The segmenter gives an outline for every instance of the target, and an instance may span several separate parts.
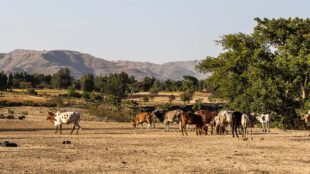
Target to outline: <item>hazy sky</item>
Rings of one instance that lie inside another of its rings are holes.
[[[224,34],[240,32],[251,33],[255,25],[254,18],[259,17],[277,18],[282,17],[295,17],[310,18],[310,0],[183,0],[0,0],[0,52],[9,52],[15,49],[49,50],[60,49],[73,50],[91,54],[95,56],[109,60],[147,61],[157,63],[179,60],[186,60],[201,59],[207,56],[216,56],[222,49],[214,43]]]

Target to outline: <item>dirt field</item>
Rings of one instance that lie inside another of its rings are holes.
[[[197,136],[190,132],[188,137],[182,136],[175,128],[171,132],[165,133],[161,124],[157,124],[157,128],[149,132],[133,132],[131,123],[122,123],[91,121],[82,120],[80,125],[84,128],[79,135],[69,135],[71,125],[65,125],[63,135],[55,135],[53,125],[45,120],[46,116],[44,107],[37,110],[30,108],[22,109],[33,110],[32,115],[28,115],[26,120],[0,120],[0,141],[10,141],[19,144],[17,148],[0,147],[0,173],[80,173],[310,173],[310,138],[307,131],[284,131],[272,129],[270,134],[260,133],[259,129],[254,130],[254,140],[245,141],[234,139],[229,135],[221,136],[217,135],[211,136]],[[61,144],[65,140],[70,140],[72,144]],[[16,113],[22,112],[15,107]],[[173,128],[178,127],[174,124]]]

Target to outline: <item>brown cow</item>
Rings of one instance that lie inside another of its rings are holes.
[[[202,117],[193,113],[189,112],[187,112],[183,111],[181,117],[181,129],[182,135],[184,135],[183,132],[184,129],[186,136],[187,134],[186,129],[186,125],[189,124],[189,125],[193,124],[196,125],[195,131],[196,129],[196,135],[200,135],[202,134],[202,130],[204,126],[204,124],[202,120]]]
[[[151,125],[153,122],[153,118],[151,112],[140,112],[142,113],[138,113],[133,120],[133,123],[134,131],[138,125],[141,124],[141,133],[143,130],[143,124],[144,122],[148,123],[147,130],[151,131],[149,130],[151,129]]]
[[[307,114],[306,113],[302,119],[303,121],[304,119],[304,121],[306,125],[306,126],[310,127],[310,109]],[[310,137],[310,132],[309,135]]]
[[[196,114],[202,117],[202,120],[204,124],[205,128],[205,133],[208,134],[208,128],[210,124],[211,127],[211,134],[213,134],[213,129],[215,125],[214,118],[214,117],[218,115],[218,112],[216,111],[203,110],[199,110],[194,114]]]

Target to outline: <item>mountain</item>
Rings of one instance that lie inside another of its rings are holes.
[[[22,50],[18,49],[8,53],[0,53],[0,70],[7,72],[21,72],[49,74],[52,74],[65,67],[69,68],[73,77],[78,78],[84,74],[91,73],[97,75],[106,75],[111,73],[126,72],[127,74],[135,76],[136,79],[141,80],[146,76],[153,77],[163,80],[169,79],[176,80],[182,79],[183,75],[190,75],[200,79],[206,78],[206,75],[196,72],[194,67],[199,61],[196,60],[192,61],[180,61],[161,64],[157,64],[146,62],[118,61],[110,61],[92,56],[92,55],[81,53],[76,51],[60,50],[44,51]]]

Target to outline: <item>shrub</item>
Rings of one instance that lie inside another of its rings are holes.
[[[57,107],[62,106],[63,106],[64,102],[63,104],[63,100],[62,97],[58,96],[53,96],[55,97],[51,97],[48,101],[48,104],[46,105],[55,106],[59,106]]]
[[[201,109],[203,105],[202,101],[204,100],[201,98],[197,99],[196,99],[194,104],[192,108],[192,109],[196,111]]]
[[[78,97],[79,95],[76,91],[75,87],[73,86],[69,86],[67,90],[67,95],[70,97]]]
[[[35,89],[31,88],[28,88],[25,93],[31,95],[37,95],[37,91],[36,93]]]
[[[83,96],[84,99],[90,99],[90,94],[91,93],[84,91],[82,96]]]
[[[22,105],[27,106],[34,106],[34,102],[30,100],[25,100],[27,101],[23,101],[22,104]]]
[[[101,95],[94,92],[91,92],[90,95],[90,100],[95,101],[102,101],[103,97]]]

